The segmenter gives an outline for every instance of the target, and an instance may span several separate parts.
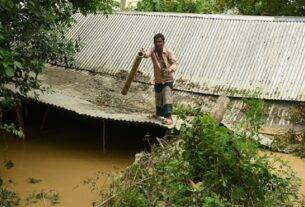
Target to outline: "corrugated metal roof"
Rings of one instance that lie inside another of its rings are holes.
[[[94,75],[90,74],[86,71],[78,70],[67,70],[60,67],[48,65],[39,77],[42,86],[46,88],[46,92],[36,91],[39,95],[37,101],[57,107],[83,115],[98,118],[108,119],[118,121],[142,123],[147,123],[167,127],[173,127],[164,125],[160,120],[149,118],[155,111],[153,86],[141,83],[133,83],[127,95],[123,95],[120,93],[124,83],[121,78],[107,75]],[[212,98],[184,92],[178,92],[174,94],[174,98],[182,104],[198,105],[203,106],[203,109],[208,110],[214,104],[215,98]],[[34,98],[34,92],[29,93],[29,98]]]
[[[28,97],[38,101],[42,103],[46,104],[67,110],[78,114],[96,118],[108,119],[110,120],[130,122],[140,123],[145,124],[145,123],[168,127],[168,126],[164,125],[159,121],[149,118],[148,119],[148,114],[136,114],[114,113],[109,113],[101,107],[97,106],[97,105],[85,100],[65,94],[61,93],[58,91],[54,91],[46,93],[41,93],[37,91],[39,95],[39,99],[36,99],[33,93],[29,93]]]
[[[290,127],[296,126],[296,124],[293,124],[290,119],[291,111],[293,108],[297,106],[297,102],[289,102],[269,101],[265,101],[265,108],[266,118],[264,126],[266,128],[279,128],[286,129]],[[243,101],[242,101],[238,99],[234,100],[231,100],[229,108],[226,112],[224,116],[223,122],[226,123],[233,125],[243,122],[245,118],[243,110]]]
[[[305,101],[305,51],[305,18],[297,17],[269,17],[247,16],[213,15],[185,14],[157,13],[117,13],[107,17],[101,14],[84,16],[79,14],[75,15],[77,22],[67,34],[69,38],[81,37],[85,47],[76,56],[76,68],[84,69],[114,75],[122,70],[130,70],[133,59],[141,47],[151,47],[154,34],[161,32],[166,36],[166,45],[173,49],[179,60],[180,64],[176,74],[176,80],[181,79],[187,80],[188,84],[176,84],[176,88],[195,92],[218,95],[223,94],[237,96],[241,95],[232,93],[232,90],[253,90],[260,86],[262,90],[262,98],[278,100],[284,100]],[[149,83],[153,80],[153,73],[151,61],[145,60],[141,62],[140,70],[145,75],[150,77]]]
[[[123,84],[121,78],[104,75],[90,75],[88,72],[79,70],[67,70],[63,68],[54,66],[48,66],[39,77],[42,84],[48,91],[44,93],[37,91],[39,96],[37,101],[74,112],[78,114],[93,117],[121,121],[143,123],[148,123],[163,126],[161,122],[150,118],[149,115],[153,114],[155,109],[153,86],[140,83],[133,83],[128,94],[124,96],[120,94]],[[280,128],[282,129],[292,127],[292,123],[289,122],[291,108],[296,106],[295,102],[266,101],[266,106],[267,119],[264,127],[269,128]],[[203,111],[211,111],[216,101],[217,97],[191,93],[180,91],[174,91],[173,95],[174,101],[174,106],[178,105],[188,105],[197,107],[201,107]],[[244,118],[243,107],[243,102],[239,99],[232,99],[225,114],[222,123],[234,126],[242,122]],[[33,92],[28,95],[33,98]]]

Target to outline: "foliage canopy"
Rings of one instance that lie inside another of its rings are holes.
[[[0,0],[0,139],[5,131],[11,132],[18,136],[22,136],[22,132],[16,129],[14,125],[2,122],[3,112],[12,108],[19,104],[22,98],[27,96],[28,92],[33,89],[41,89],[40,85],[37,78],[38,74],[42,72],[45,63],[52,62],[61,63],[69,66],[73,60],[73,56],[77,49],[79,42],[67,39],[65,36],[66,31],[72,24],[74,20],[72,15],[77,12],[85,14],[100,11],[106,14],[112,13],[112,0],[16,0]],[[6,183],[0,178],[0,206],[11,207],[18,205],[20,198],[14,193],[6,188]]]
[[[283,16],[281,15],[290,16],[305,16],[305,4],[304,0],[142,0],[138,3],[137,10],[142,11],[174,12],[197,13],[230,13],[248,15],[260,15]]]
[[[69,66],[73,60],[73,56],[76,50],[79,45],[78,41],[71,40],[66,38],[65,34],[67,30],[72,24],[74,20],[72,15],[77,12],[81,12],[84,14],[101,11],[107,14],[112,13],[112,0],[51,0],[0,0],[0,124],[1,128],[7,129],[1,121],[3,111],[11,108],[19,102],[21,97],[25,97],[31,89],[39,89],[40,85],[37,79],[38,74],[42,71],[45,63],[49,62],[61,63]]]

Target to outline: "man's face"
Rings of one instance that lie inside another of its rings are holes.
[[[164,45],[164,41],[160,38],[157,38],[154,42],[155,47],[157,51],[158,52],[162,52],[163,50]]]

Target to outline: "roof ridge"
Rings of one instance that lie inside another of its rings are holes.
[[[118,12],[115,12],[109,15],[134,15],[151,16],[155,16],[174,17],[195,18],[209,19],[222,20],[231,20],[252,21],[259,21],[278,22],[305,22],[305,17],[299,16],[263,16],[245,15],[241,15],[219,14],[205,14],[189,13],[185,13],[163,12],[143,12],[133,11],[131,12],[122,11]],[[97,14],[101,14],[103,13],[99,13]]]

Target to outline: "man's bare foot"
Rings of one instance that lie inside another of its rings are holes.
[[[173,119],[170,117],[166,118],[165,117],[164,124],[168,125],[172,125],[173,123]]]

